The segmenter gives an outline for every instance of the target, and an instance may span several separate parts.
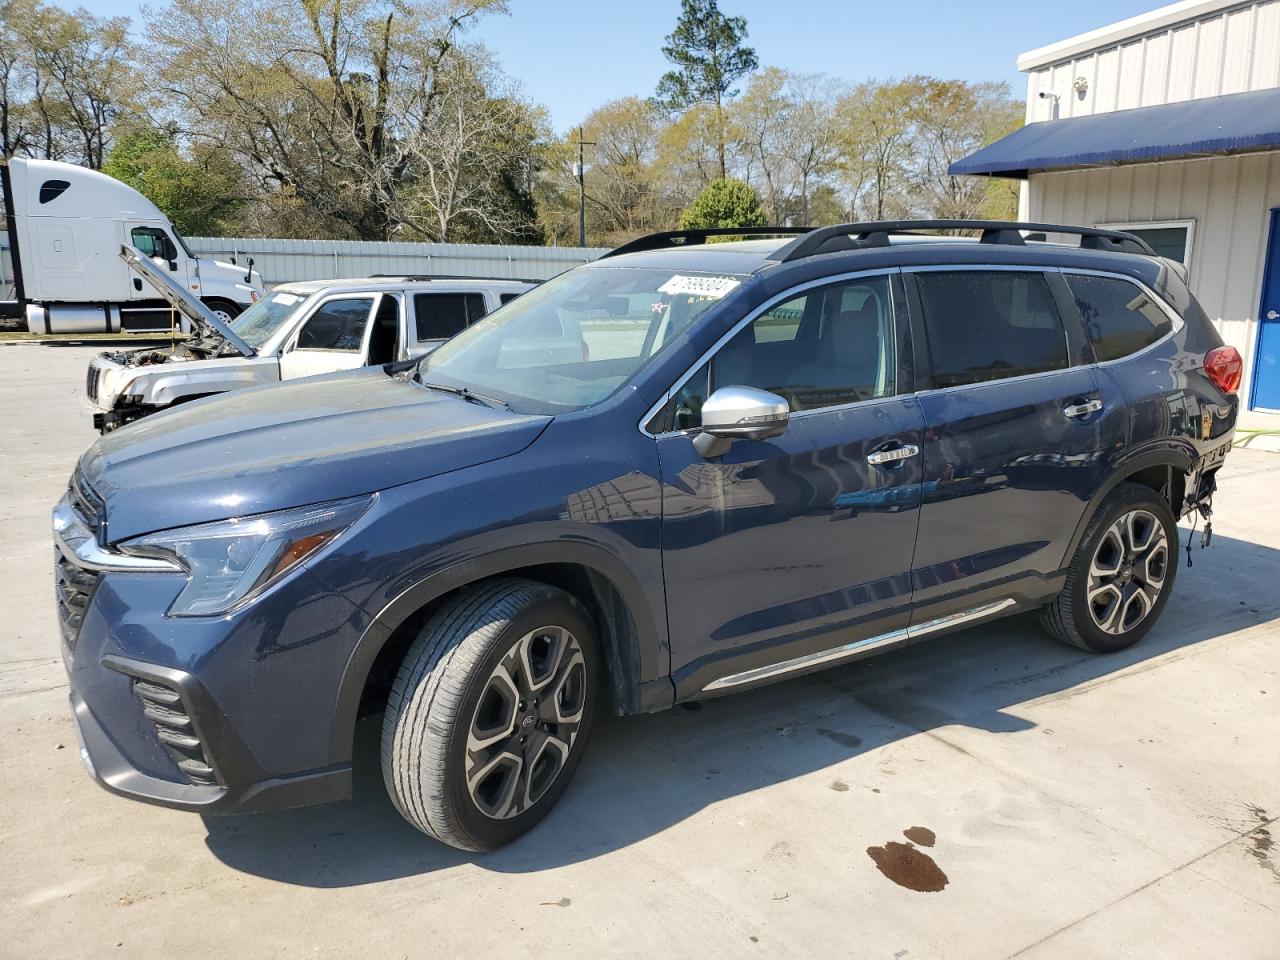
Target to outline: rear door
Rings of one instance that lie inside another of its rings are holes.
[[[672,669],[680,697],[819,666],[907,626],[911,566],[920,497],[920,457],[910,452],[921,444],[922,417],[901,362],[909,355],[895,273],[880,273],[814,286],[783,298],[740,329],[679,387],[667,408],[668,421],[658,439],[663,485],[663,568],[668,603]],[[768,441],[735,440],[723,457],[703,458],[694,448],[701,405],[712,390],[729,384],[756,387],[787,397],[793,413],[786,433]]]
[[[1101,384],[1062,278],[1056,271],[995,268],[922,268],[904,273],[911,298],[918,359],[926,367],[918,393],[926,429],[923,451],[923,497],[913,573],[916,625],[943,616],[1044,593],[1046,578],[1058,570],[1078,522],[1105,475],[1108,449],[1124,442],[1125,405],[1109,384]]]
[[[444,342],[484,316],[489,312],[484,293],[480,291],[415,292],[412,297],[413,307],[413,318],[409,327],[410,337],[409,356],[416,356],[428,353]]]

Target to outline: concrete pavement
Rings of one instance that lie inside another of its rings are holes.
[[[565,800],[533,834],[494,855],[468,856],[423,838],[400,820],[381,790],[374,725],[364,730],[356,799],[346,804],[256,817],[202,818],[117,799],[93,785],[81,766],[69,712],[52,605],[48,511],[93,432],[76,409],[91,348],[0,344],[0,631],[0,955],[18,957],[382,957],[846,956],[895,958],[1276,957],[1280,954],[1280,849],[1272,846],[1280,797],[1280,454],[1238,449],[1223,470],[1212,549],[1194,553],[1160,624],[1137,649],[1101,658],[1053,643],[1026,617],[998,622],[817,675],[663,714],[605,722]]]

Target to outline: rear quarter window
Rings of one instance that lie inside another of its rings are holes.
[[[1168,334],[1172,329],[1172,320],[1144,289],[1125,280],[1081,275],[1067,275],[1066,280],[1084,321],[1087,335],[1093,347],[1096,360],[1100,362],[1121,358],[1145,348]]]

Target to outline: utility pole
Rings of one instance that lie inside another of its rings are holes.
[[[578,179],[580,196],[579,201],[579,247],[584,249],[586,236],[585,229],[585,166],[584,147],[588,145],[596,145],[595,142],[588,142],[583,139],[583,128],[580,127],[577,143],[579,150],[579,159],[574,168],[574,172]]]

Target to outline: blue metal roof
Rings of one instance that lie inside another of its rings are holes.
[[[1270,89],[1078,117],[1032,123],[950,165],[951,175],[988,175],[1025,179],[1031,172],[1247,152],[1280,148],[1280,89]]]

